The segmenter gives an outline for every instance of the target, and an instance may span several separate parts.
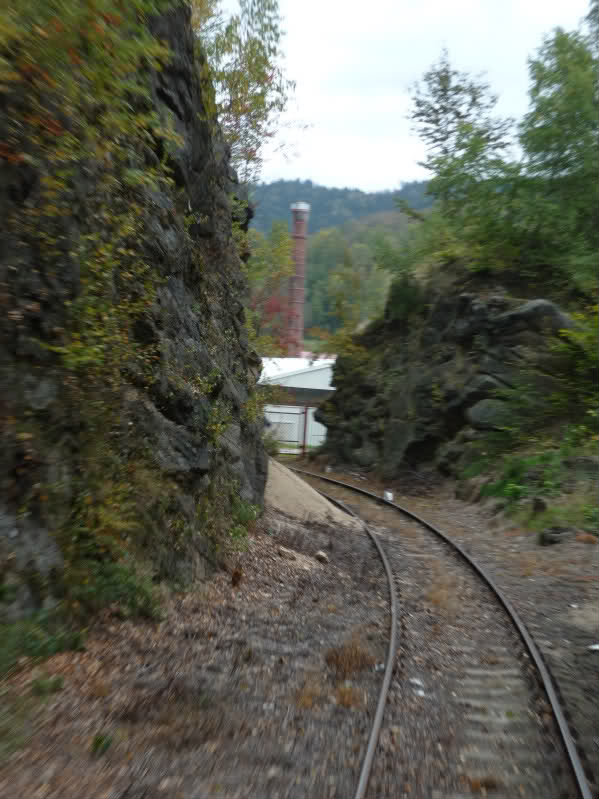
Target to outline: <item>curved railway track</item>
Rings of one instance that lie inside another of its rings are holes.
[[[405,508],[364,489],[318,474],[299,469],[292,469],[304,478],[321,481],[334,487],[335,495],[324,494],[350,514],[361,518],[381,557],[389,583],[391,614],[389,649],[378,703],[354,799],[400,795],[400,789],[376,762],[375,756],[384,715],[401,722],[401,702],[391,709],[388,701],[398,646],[398,633],[401,623],[409,626],[414,614],[399,608],[396,588],[414,591],[431,566],[444,560],[443,573],[450,572],[454,592],[461,595],[460,620],[463,624],[452,629],[459,663],[454,669],[458,675],[451,693],[455,705],[461,707],[459,759],[464,788],[449,784],[433,791],[429,799],[465,799],[474,795],[505,799],[594,799],[553,682],[537,646],[509,601],[487,572],[472,559],[465,550],[439,529]],[[383,537],[370,529],[367,521],[348,506],[347,491],[391,509],[415,523],[406,531],[409,535]],[[477,596],[470,602],[477,589],[471,585],[473,573],[485,586],[486,595]],[[418,685],[416,693],[424,697],[424,682],[413,677],[408,682]],[[562,758],[549,743],[552,737],[559,739],[563,753]],[[447,570],[448,547],[454,554],[451,567]],[[570,774],[564,774],[560,764],[566,759]],[[436,537],[436,541],[421,532],[422,528]],[[503,610],[502,620],[498,618],[498,603]],[[372,779],[377,768],[382,774]]]

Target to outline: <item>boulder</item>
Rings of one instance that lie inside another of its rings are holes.
[[[552,375],[555,355],[550,345],[551,338],[574,323],[556,304],[542,298],[522,302],[511,297],[497,285],[489,292],[462,291],[457,280],[455,287],[429,288],[430,298],[419,316],[410,315],[409,324],[400,324],[392,314],[364,333],[361,342],[371,356],[366,370],[363,357],[353,362],[350,355],[338,360],[335,371],[336,391],[319,410],[317,419],[327,427],[326,452],[338,460],[369,468],[377,466],[386,478],[393,479],[406,463],[413,467],[422,462],[435,462],[444,473],[456,474],[467,461],[473,437],[458,437],[462,429],[470,430],[475,438],[509,422],[509,410],[497,392],[515,387],[524,379],[543,392],[552,392],[561,387]]]
[[[572,532],[569,528],[556,526],[540,531],[537,539],[540,546],[549,546],[557,544],[561,542]]]
[[[379,449],[371,442],[367,441],[359,448],[353,451],[353,459],[357,465],[367,468],[375,465],[379,457]]]
[[[506,403],[500,400],[491,398],[487,398],[479,401],[472,406],[466,409],[465,415],[469,423],[475,428],[481,430],[487,430],[498,429],[509,421],[509,409]]]
[[[556,333],[563,329],[569,329],[573,327],[573,322],[571,318],[559,309],[557,305],[545,299],[534,299],[515,309],[497,316],[493,321],[493,325],[497,330],[504,331],[524,330],[528,328],[541,333]]]

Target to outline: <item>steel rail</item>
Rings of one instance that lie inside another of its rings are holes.
[[[330,483],[368,497],[380,504],[389,506],[418,523],[434,534],[459,554],[462,558],[481,578],[489,587],[501,604],[518,632],[522,641],[536,668],[553,713],[559,732],[581,799],[593,799],[583,766],[558,696],[555,686],[539,650],[527,628],[512,605],[490,575],[457,543],[438,528],[411,511],[370,491],[315,473],[291,467],[294,472]],[[364,794],[356,794],[356,799],[361,799]]]
[[[373,542],[382,561],[386,573],[389,589],[391,611],[390,616],[390,634],[384,674],[374,719],[372,725],[356,791],[353,799],[364,799],[369,781],[389,691],[397,647],[397,596],[393,574],[386,554],[378,538],[370,529],[366,522],[343,502],[322,492],[319,493],[351,516],[362,522],[365,530]]]

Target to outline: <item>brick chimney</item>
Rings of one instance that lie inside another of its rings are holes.
[[[310,207],[307,203],[298,202],[291,205],[292,221],[292,236],[294,241],[293,252],[293,258],[295,266],[295,272],[290,281],[289,302],[288,347],[288,355],[292,357],[300,357],[303,349],[304,320],[305,267],[307,230]]]

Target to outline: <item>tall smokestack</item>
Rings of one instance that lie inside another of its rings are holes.
[[[288,334],[289,338],[288,347],[288,355],[297,357],[301,355],[303,348],[304,318],[305,267],[307,230],[310,207],[307,203],[298,202],[291,205],[292,221],[292,236],[294,241],[293,256],[296,271],[290,281],[290,313]]]

